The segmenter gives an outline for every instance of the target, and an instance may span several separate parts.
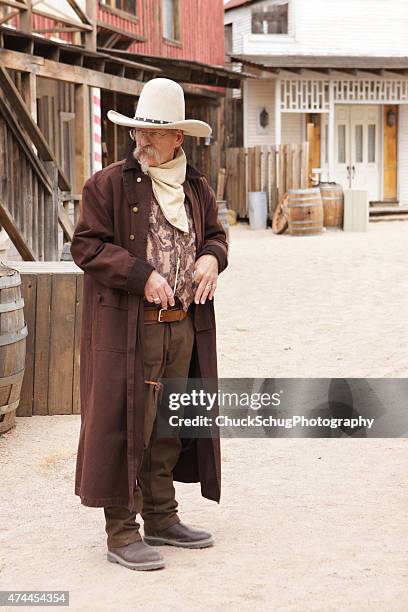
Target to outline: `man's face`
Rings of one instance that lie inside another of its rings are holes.
[[[134,156],[140,162],[143,171],[149,166],[158,166],[174,158],[175,150],[182,145],[184,139],[184,135],[182,131],[173,129],[163,130],[151,128],[138,129],[133,129],[133,134],[137,146],[134,152]]]

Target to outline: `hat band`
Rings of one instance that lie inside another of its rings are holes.
[[[171,123],[170,121],[160,120],[151,119],[142,117],[138,117],[136,116],[135,115],[134,120],[141,121],[149,123],[160,124],[167,124]]]

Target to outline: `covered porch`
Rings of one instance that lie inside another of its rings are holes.
[[[345,188],[368,190],[371,207],[395,210],[408,209],[408,180],[403,172],[408,156],[408,58],[353,57],[257,56],[234,56],[230,59],[244,65],[246,70],[255,73],[262,80],[245,82],[243,87],[244,123],[247,127],[244,134],[244,146],[309,142],[309,158],[308,171],[310,183],[313,169],[320,168],[323,179],[340,183]]]

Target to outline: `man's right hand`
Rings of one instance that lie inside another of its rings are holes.
[[[159,274],[156,270],[153,270],[148,279],[145,285],[144,292],[145,297],[148,301],[157,305],[161,304],[162,309],[167,309],[167,306],[174,306],[175,302],[173,292],[170,286],[164,277]]]

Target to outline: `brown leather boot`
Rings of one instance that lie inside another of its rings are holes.
[[[140,540],[124,546],[115,548],[109,548],[107,554],[108,561],[120,564],[132,570],[151,570],[163,568],[165,567],[164,559],[159,551]]]
[[[166,544],[185,548],[205,548],[213,545],[214,541],[212,535],[207,531],[190,527],[180,522],[179,522],[164,530],[157,532],[145,532],[144,541],[152,545],[158,546]]]

